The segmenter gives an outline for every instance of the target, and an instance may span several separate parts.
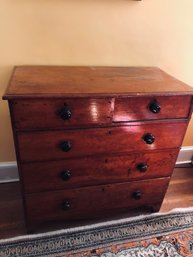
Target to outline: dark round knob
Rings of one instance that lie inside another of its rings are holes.
[[[70,111],[69,107],[66,106],[62,108],[59,110],[59,115],[63,120],[67,120],[71,118],[72,114],[71,109]]]
[[[136,169],[140,171],[141,172],[146,172],[148,168],[148,167],[147,163],[139,163],[136,167]]]
[[[71,142],[68,140],[66,140],[60,143],[60,147],[62,150],[62,151],[66,152],[70,151],[71,147]]]
[[[159,103],[158,104],[157,100],[153,100],[149,105],[149,110],[153,113],[159,113],[161,109],[161,107]]]
[[[135,200],[137,200],[141,199],[142,195],[142,192],[138,190],[138,191],[133,192],[133,195],[132,195]]]
[[[69,180],[71,176],[71,174],[69,170],[65,170],[61,172],[61,178],[66,181],[67,180]]]
[[[64,201],[62,205],[63,209],[66,210],[70,209],[70,205],[69,201]]]
[[[150,133],[148,133],[144,135],[143,139],[147,144],[151,144],[154,143],[155,139],[155,137]]]

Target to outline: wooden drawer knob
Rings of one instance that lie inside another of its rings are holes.
[[[70,209],[70,205],[69,201],[64,201],[62,205],[63,209],[65,210],[69,210]]]
[[[146,133],[143,138],[143,139],[147,144],[151,144],[154,143],[155,139],[155,137],[150,133]]]
[[[140,171],[141,172],[146,172],[148,168],[148,167],[147,163],[139,163],[136,167],[136,169]]]
[[[68,106],[64,106],[66,107],[61,108],[58,113],[59,113],[59,116],[64,120],[69,120],[71,118],[72,114],[72,113]]]
[[[142,195],[142,192],[140,190],[133,192],[133,195],[132,195],[135,200],[137,200],[141,199]]]
[[[66,140],[60,143],[60,147],[62,151],[67,152],[71,150],[71,142],[68,140]]]
[[[153,100],[149,105],[149,110],[153,113],[159,113],[161,109],[161,107],[159,103],[158,104],[157,100]]]
[[[69,180],[71,177],[71,172],[69,170],[65,170],[61,172],[61,178],[65,181]]]

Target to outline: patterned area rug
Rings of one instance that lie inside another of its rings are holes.
[[[59,257],[63,256],[68,257],[154,257],[172,257],[193,256],[193,208],[189,208],[187,209],[176,209],[169,213],[161,214],[156,214],[141,216],[133,218],[117,220],[113,221],[86,226],[40,234],[18,237],[6,240],[0,240],[0,257],[7,257]]]

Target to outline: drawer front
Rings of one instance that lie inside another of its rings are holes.
[[[71,158],[85,156],[100,154],[119,153],[137,151],[155,150],[156,149],[178,148],[181,144],[187,125],[186,122],[166,124],[162,123],[133,126],[128,126],[94,129],[65,130],[61,131],[37,132],[18,132],[18,143],[20,160],[23,162],[30,161],[41,161]]]
[[[17,129],[35,129],[56,128],[60,128],[80,126],[92,124],[106,124],[111,123],[112,118],[111,107],[111,98],[97,99],[86,99],[37,99],[17,100],[12,102],[12,107],[14,118],[14,124]]]
[[[191,96],[170,96],[142,97],[124,97],[116,98],[115,101],[113,120],[115,122],[133,121],[142,120],[170,119],[179,118],[188,118],[190,109],[191,101]]]
[[[71,219],[77,219],[91,217],[97,217],[99,213],[104,216],[106,211],[116,212],[116,209],[121,209],[125,208],[128,209],[137,208],[142,206],[153,205],[162,201],[168,186],[169,178],[162,179],[156,179],[137,182],[129,183],[115,184],[100,186],[82,188],[71,190],[56,191],[54,192],[30,194],[26,195],[26,206],[27,216],[30,222],[37,220],[46,221],[44,220]]]
[[[110,183],[117,183],[129,181],[170,176],[173,170],[177,156],[179,150],[173,149],[175,150],[162,151],[156,152],[138,153],[123,155],[119,155],[107,157],[91,157],[58,161],[32,163],[22,164],[21,168],[24,187],[25,192],[30,193],[52,190],[56,190],[88,186]]]

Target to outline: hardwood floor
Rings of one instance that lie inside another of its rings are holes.
[[[160,210],[160,212],[165,212],[169,211],[174,208],[182,208],[193,207],[193,167],[188,167],[190,168],[177,168],[174,170],[172,178],[170,182],[169,187],[165,196],[164,201]]]
[[[0,184],[0,238],[8,238],[14,236],[22,235],[26,233],[24,222],[23,210],[19,182],[11,183]],[[177,168],[175,169],[167,192],[163,203],[160,212],[166,212],[174,208],[181,207],[193,207],[193,167],[189,167],[187,168]],[[55,229],[63,228],[61,224],[53,227],[52,228],[49,223],[49,227],[45,228],[41,231],[37,231],[39,232]],[[74,227],[77,224],[73,224]]]

